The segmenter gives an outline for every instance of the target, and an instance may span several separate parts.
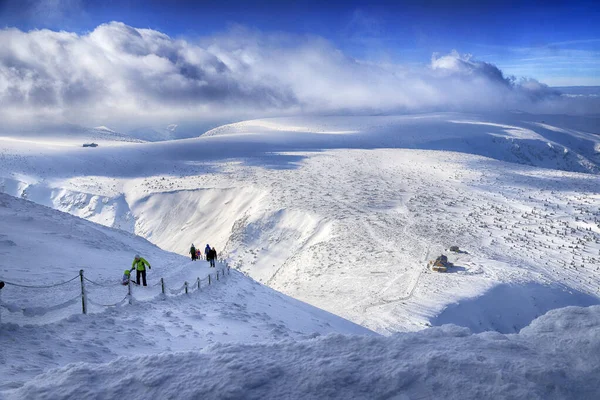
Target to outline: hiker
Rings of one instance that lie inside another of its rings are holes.
[[[127,268],[124,272],[122,279],[122,285],[128,285],[130,281],[130,275],[131,271],[128,269]]]
[[[218,255],[216,249],[213,247],[211,251],[212,251],[213,255],[213,263],[217,261],[217,257]]]
[[[143,286],[147,286],[146,277],[146,266],[150,269],[152,268],[151,267],[147,260],[146,260],[138,255],[136,255],[132,264],[132,268],[131,270],[132,272],[135,267],[136,271],[136,282],[139,286],[140,284],[140,276],[142,277],[143,285]]]
[[[202,255],[200,249],[197,249],[196,252],[196,258],[200,260],[202,259]]]
[[[213,248],[209,251],[210,255],[210,266],[213,268],[215,268],[215,263],[217,256],[216,250]]]
[[[211,248],[208,243],[205,248],[205,255],[207,259],[208,262],[209,259],[209,253],[211,249]]]
[[[211,257],[212,253],[209,249],[208,251],[205,251],[206,262],[207,260],[210,264],[210,267],[212,267]]]
[[[190,250],[191,260],[194,261],[198,258],[197,257],[196,249],[193,243],[192,244]]]

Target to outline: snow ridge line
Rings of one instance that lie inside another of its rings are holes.
[[[129,299],[129,304],[134,299],[130,289],[123,299],[113,304],[106,304],[98,303],[88,298],[88,293],[83,282],[86,281],[102,287],[112,287],[116,285],[101,284],[88,279],[83,276],[83,269],[82,272],[75,277],[66,281],[51,285],[42,286],[24,285],[0,281],[6,284],[29,289],[51,288],[63,285],[71,282],[78,278],[81,278],[81,283],[82,293],[73,298],[57,305],[46,307],[22,307],[15,304],[3,302],[0,296],[0,312],[3,308],[12,313],[23,313],[24,316],[29,317],[42,316],[49,312],[61,309],[66,308],[80,301],[84,303],[82,311],[85,315],[87,313],[85,303],[88,302],[93,305],[100,307],[116,307],[122,305],[125,301]],[[183,290],[187,294],[194,291],[200,291],[203,280],[210,286],[213,281],[210,272],[208,276],[202,279],[199,278],[191,285],[186,281],[180,289],[174,290],[165,287],[163,278],[156,284],[151,287],[162,286],[162,295],[166,297],[166,290],[173,295],[179,295]],[[228,263],[224,267],[216,271],[215,277],[218,282],[220,277],[224,277],[226,273],[230,276],[230,267]],[[2,289],[0,289],[0,295],[2,294]]]

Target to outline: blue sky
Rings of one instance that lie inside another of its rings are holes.
[[[85,33],[106,22],[119,21],[134,27],[155,29],[174,37],[194,38],[222,32],[235,23],[264,32],[282,32],[301,35],[316,35],[325,38],[347,54],[364,60],[383,61],[398,63],[428,63],[434,51],[443,54],[455,49],[460,52],[473,54],[476,58],[496,64],[505,74],[532,77],[552,85],[600,85],[600,2],[554,1],[527,2],[511,1],[496,2],[474,1],[372,1],[368,2],[346,1],[240,1],[232,0],[210,1],[58,0],[0,0],[0,25],[25,30],[45,28]]]

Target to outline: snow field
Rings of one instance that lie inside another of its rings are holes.
[[[65,194],[45,203],[35,184],[23,185],[15,194],[142,235],[163,248],[185,255],[190,242],[209,236],[221,253],[230,257],[232,264],[269,286],[381,332],[422,329],[449,304],[476,297],[499,284],[525,285],[539,281],[552,293],[557,284],[596,297],[600,285],[598,267],[599,254],[598,175],[564,170],[593,172],[598,164],[598,138],[591,125],[571,128],[560,119],[519,114],[491,116],[436,114],[398,117],[356,117],[284,118],[250,121],[224,126],[197,139],[105,149],[92,153],[76,150],[80,161],[54,154],[56,173],[24,168],[20,174],[40,185]],[[450,258],[458,267],[445,276],[425,269],[426,263],[452,245],[458,245],[468,251]],[[37,156],[25,158],[35,167],[46,158]],[[43,146],[29,152],[45,154]],[[538,313],[532,308],[523,313],[534,316]],[[80,173],[69,177],[68,167]],[[110,204],[120,204],[113,213]],[[400,149],[385,149],[381,147],[409,147]]]
[[[281,171],[230,165],[224,171],[228,177],[209,175],[188,178],[183,185],[188,200],[196,201],[200,213],[211,212],[212,194],[205,200],[206,190],[197,191],[194,198],[187,189],[197,179],[210,187],[234,187],[244,184],[262,188],[260,202],[240,214],[225,201],[219,205],[217,220],[243,215],[221,232],[229,236],[224,251],[236,266],[277,289],[380,331],[420,329],[447,304],[480,294],[499,283],[525,284],[533,280],[548,285],[560,283],[585,293],[598,294],[598,275],[594,269],[599,251],[594,222],[598,217],[592,199],[597,195],[596,176],[533,169],[451,153],[435,153],[400,150],[338,151],[309,155],[300,168]],[[453,244],[459,245],[468,252],[450,256],[457,266],[451,276],[425,270],[426,263]],[[574,259],[589,267],[570,272],[568,267],[547,268],[561,260],[564,265]],[[527,191],[523,187],[532,175],[541,177],[546,186]],[[578,226],[580,216],[586,216],[588,230],[580,228],[566,234],[564,226]],[[465,170],[463,164],[470,161],[478,161],[487,169]],[[414,319],[390,326],[389,321],[408,313]],[[144,187],[152,187],[158,180],[147,179]],[[559,219],[553,217],[551,208],[562,211]],[[382,320],[378,322],[365,315],[365,311]],[[532,229],[543,229],[545,233],[538,235]],[[164,229],[175,232],[177,224]],[[233,189],[221,190],[225,197]],[[496,172],[508,171],[510,178]],[[162,214],[158,208],[151,215]],[[581,254],[575,246],[586,249]],[[200,229],[210,231],[210,225]],[[411,298],[402,301],[411,292]]]

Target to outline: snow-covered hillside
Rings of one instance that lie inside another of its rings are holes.
[[[20,387],[36,375],[71,362],[99,363],[112,361],[117,357],[185,350],[199,350],[216,343],[242,342],[247,343],[308,338],[330,333],[375,335],[367,329],[264,287],[235,270],[216,282],[215,273],[220,268],[210,269],[206,261],[192,262],[181,256],[162,251],[142,238],[114,229],[108,228],[29,202],[0,194],[0,253],[0,280],[10,283],[1,289],[0,360],[0,390]],[[136,301],[132,306],[121,302],[128,289],[119,283],[124,269],[129,268],[136,253],[146,258],[153,266],[148,272],[148,287],[133,287],[133,296]],[[81,314],[79,273],[80,268],[85,270],[88,315]],[[201,289],[185,295],[179,289],[186,280],[193,284],[197,278],[203,279]],[[74,278],[78,279],[60,286],[44,288],[32,288],[13,285],[48,286]],[[160,277],[165,281],[167,297],[161,296]],[[212,285],[208,286],[205,278],[212,272]],[[121,306],[108,308],[101,305],[117,303]]]
[[[103,126],[99,126],[85,130],[81,136],[86,137],[93,141],[98,142],[106,142],[115,141],[128,142],[141,143],[145,141],[145,140],[129,135],[117,132],[107,127]]]
[[[108,399],[122,396],[133,399],[162,398],[194,399],[199,398],[328,398],[339,399],[402,398],[444,398],[455,399],[505,398],[551,399],[595,397],[600,391],[597,379],[600,349],[600,305],[587,308],[569,307],[551,311],[516,334],[485,333],[471,334],[468,329],[450,325],[384,337],[267,288],[234,270],[217,282],[189,294],[161,296],[155,284],[160,274],[171,284],[210,272],[205,261],[193,262],[158,249],[143,239],[120,231],[103,227],[33,203],[0,194],[2,278],[15,284],[50,284],[71,276],[84,264],[88,275],[104,287],[87,284],[87,299],[105,300],[126,289],[117,282],[123,264],[128,264],[130,252],[142,252],[153,264],[147,288],[134,288],[135,303],[106,309],[98,307],[89,315],[80,314],[78,304],[55,310],[51,309],[72,287],[33,289],[8,285],[1,290],[3,306],[18,304],[38,311],[23,317],[28,323],[3,309],[0,333],[0,399]],[[55,322],[44,322],[44,312],[55,317]],[[75,281],[72,289],[77,297],[80,285]]]
[[[220,127],[196,139],[86,149],[3,142],[1,158],[2,191],[141,235],[164,249],[185,254],[190,243],[209,241],[238,268],[276,289],[381,332],[421,329],[433,322],[448,304],[481,301],[478,307],[495,302],[481,295],[497,285],[508,285],[512,293],[526,293],[529,283],[541,284],[539,301],[521,302],[520,317],[516,319],[511,305],[496,311],[502,317],[491,321],[487,313],[467,324],[472,328],[492,326],[511,333],[554,306],[586,304],[597,298],[599,285],[600,219],[597,206],[600,139],[597,130],[597,118],[529,115],[516,113],[483,116],[451,113],[387,117],[351,117],[283,118],[248,121]],[[426,269],[426,263],[452,245],[459,245],[465,252],[448,255],[457,266],[450,274],[437,274]],[[452,322],[451,308],[444,315],[443,321]]]
[[[46,146],[61,147],[81,147],[85,144],[94,143],[101,146],[107,146],[122,145],[128,143],[142,143],[146,141],[135,136],[118,132],[106,126],[101,126],[89,128],[74,125],[49,127],[46,131],[37,131],[29,129],[1,131],[0,136],[0,143],[4,146],[8,142],[15,142],[24,144],[23,147],[35,146],[35,144],[45,144]]]

